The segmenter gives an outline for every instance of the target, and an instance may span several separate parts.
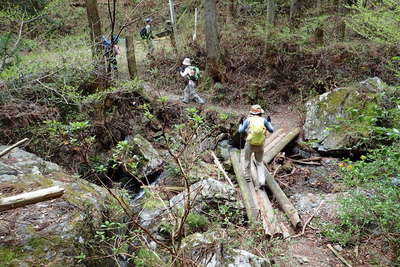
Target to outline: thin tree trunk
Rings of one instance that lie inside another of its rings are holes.
[[[346,29],[345,20],[345,16],[347,12],[347,8],[344,6],[346,5],[346,1],[344,0],[339,0],[338,3],[338,18],[339,23],[338,26],[337,33],[339,40],[344,40],[345,36]]]
[[[230,0],[230,3],[229,8],[230,14],[233,20],[236,19],[237,15],[237,0]]]
[[[268,0],[267,5],[267,22],[272,25],[276,24],[275,23],[276,3],[275,1],[277,0]]]
[[[205,32],[206,41],[207,63],[207,72],[210,77],[216,82],[220,82],[222,79],[221,70],[222,66],[221,61],[220,46],[219,41],[217,20],[216,1],[214,0],[204,0],[205,16],[205,26],[206,34]]]
[[[293,21],[293,19],[297,16],[298,12],[299,5],[298,0],[291,0],[290,5],[290,20]]]
[[[103,61],[103,53],[101,45],[101,39],[102,35],[101,24],[100,18],[97,5],[97,0],[85,0],[88,19],[90,32],[90,37],[92,45],[91,47],[92,51],[92,54],[94,62],[96,68],[97,70],[99,66]]]
[[[130,29],[125,39],[126,48],[126,52],[128,68],[130,78],[133,80],[138,77],[136,60],[135,53],[134,38],[133,33]]]
[[[179,56],[179,51],[177,41],[177,33],[176,14],[173,0],[169,0],[170,19],[171,20],[172,28],[172,33],[170,36],[171,43],[173,47],[175,53],[178,58]]]

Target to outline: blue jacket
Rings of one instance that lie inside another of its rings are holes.
[[[242,124],[239,125],[239,133],[244,133],[247,129],[249,125],[249,120],[247,119],[245,120],[244,120]],[[269,132],[272,133],[273,133],[274,130],[272,125],[271,122],[267,121],[264,117],[264,125]]]

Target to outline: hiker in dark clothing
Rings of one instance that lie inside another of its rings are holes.
[[[119,39],[117,36],[113,36],[111,41],[103,37],[103,41],[102,43],[105,51],[104,55],[106,59],[107,69],[107,73],[109,73],[113,70],[117,76],[118,71],[117,62],[116,56],[120,54],[120,49],[118,45]]]

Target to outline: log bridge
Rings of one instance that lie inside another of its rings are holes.
[[[263,190],[256,190],[253,182],[246,182],[243,176],[244,150],[241,154],[239,149],[231,149],[230,154],[231,160],[240,189],[248,218],[251,223],[258,221],[262,221],[265,234],[270,237],[285,237],[289,235],[287,230],[283,223],[279,223],[275,215],[276,214],[268,197],[267,193]],[[273,194],[280,206],[287,216],[292,226],[297,230],[302,225],[297,211],[268,170],[266,166],[281,150],[298,136],[300,132],[300,128],[296,128],[292,131],[286,134],[281,128],[268,137],[265,142],[263,164],[258,166],[255,163],[254,156],[252,160],[251,171],[252,181],[256,180],[259,175],[265,175],[266,186]]]

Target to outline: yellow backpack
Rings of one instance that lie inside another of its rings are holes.
[[[248,135],[246,141],[250,143],[252,145],[261,145],[264,143],[266,136],[266,129],[264,123],[264,118],[256,116],[252,117],[254,116],[248,118],[249,122],[248,131],[247,130]]]

